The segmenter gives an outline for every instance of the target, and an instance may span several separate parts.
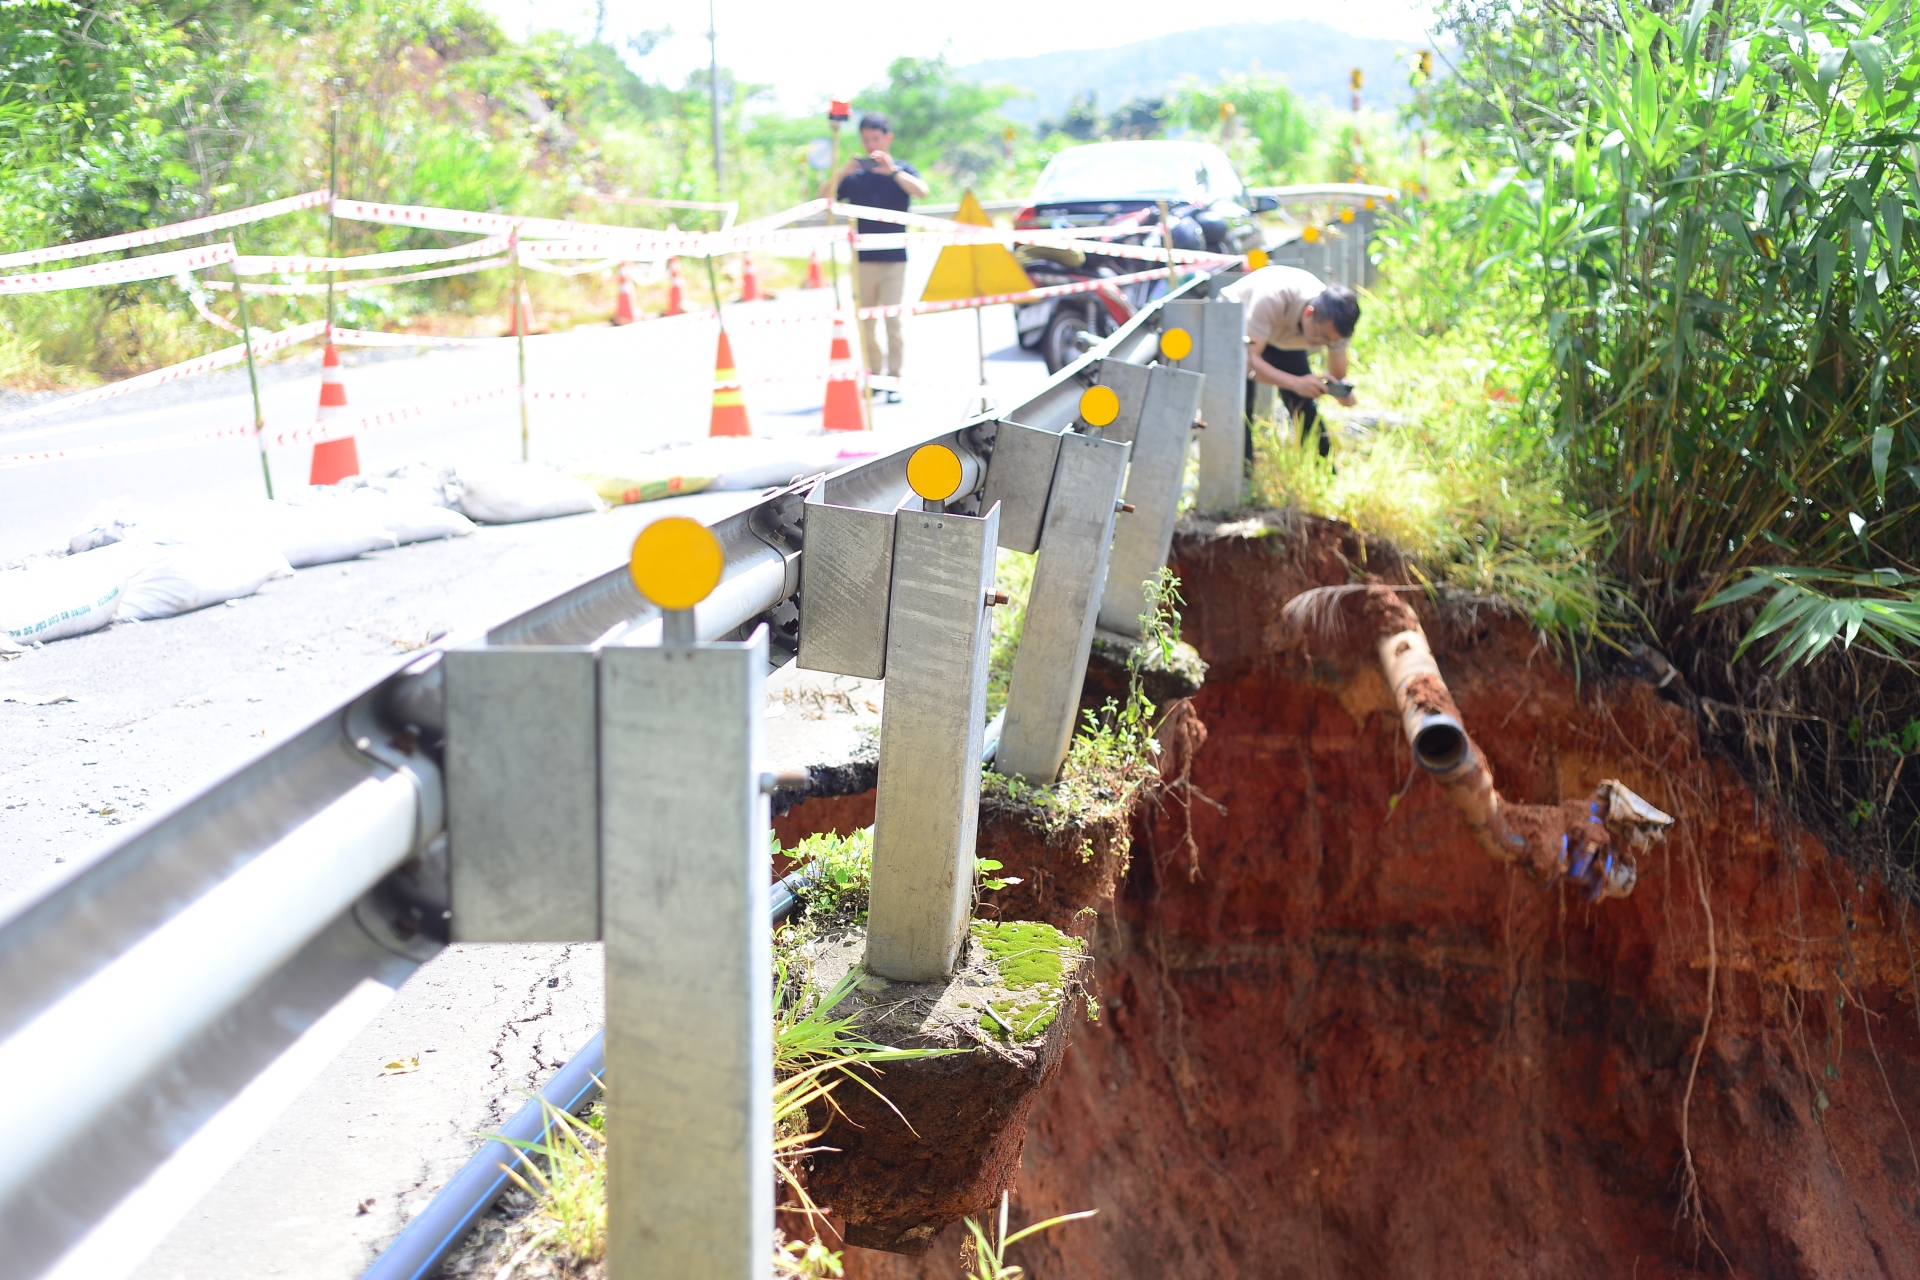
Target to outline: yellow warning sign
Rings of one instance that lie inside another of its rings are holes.
[[[1035,286],[1005,245],[989,244],[950,245],[942,249],[922,294],[922,301],[953,301],[1030,290]],[[964,195],[955,221],[973,226],[992,226],[991,221],[969,190]]]

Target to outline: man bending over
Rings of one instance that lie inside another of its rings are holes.
[[[1288,413],[1300,419],[1302,442],[1318,423],[1316,397],[1333,394],[1327,378],[1311,373],[1309,352],[1325,347],[1328,376],[1344,383],[1348,364],[1348,343],[1361,316],[1354,290],[1342,285],[1325,285],[1310,272],[1291,266],[1271,266],[1252,272],[1222,291],[1220,296],[1243,303],[1248,364],[1247,413],[1251,419],[1257,382],[1275,386]],[[1318,451],[1324,458],[1331,449],[1324,425],[1319,426]],[[1356,403],[1351,393],[1334,396],[1344,406]],[[1253,449],[1248,433],[1248,458]]]

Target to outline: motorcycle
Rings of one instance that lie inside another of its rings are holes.
[[[1142,308],[1167,291],[1170,282],[1159,279],[1119,285],[1098,284],[1087,292],[1016,305],[1015,328],[1023,350],[1039,350],[1052,374],[1076,360],[1091,346],[1115,332]],[[1015,255],[1036,285],[1043,287],[1099,281],[1139,272],[1146,264],[1139,258],[1111,256],[1043,245],[1020,245]],[[1182,202],[1170,207],[1171,237],[1175,249],[1207,249],[1210,245],[1205,208]],[[1107,240],[1158,249],[1167,243],[1157,206],[1149,206],[1115,218],[1107,227],[1124,226],[1135,229]],[[1218,236],[1224,243],[1227,228],[1222,220]],[[1067,225],[1062,218],[1055,223],[1063,230]]]

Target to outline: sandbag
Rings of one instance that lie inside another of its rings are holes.
[[[449,497],[457,486],[459,508],[468,518],[487,523],[517,523],[601,510],[603,505],[599,496],[584,481],[541,463],[502,463],[460,468],[448,486]]]
[[[254,594],[269,580],[291,576],[293,571],[286,558],[274,550],[259,547],[198,544],[156,548],[156,557],[137,568],[120,595],[117,617],[145,620],[169,617]]]
[[[612,474],[600,472],[582,472],[577,477],[593,489],[600,498],[613,506],[660,500],[701,491],[712,483],[712,477],[682,474],[678,472],[635,475]]]
[[[0,572],[0,630],[17,643],[48,642],[100,629],[111,623],[128,580],[153,554],[152,549],[138,543],[123,543],[44,561],[23,568]]]
[[[275,550],[296,568],[351,559],[372,550],[393,548],[399,542],[370,508],[337,501],[306,503],[251,499],[190,508],[155,508],[122,498],[96,507],[86,527],[70,539],[70,550],[122,543],[165,545],[253,546]]]

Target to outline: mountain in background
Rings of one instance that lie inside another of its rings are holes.
[[[1032,94],[1003,107],[1006,116],[1025,122],[1061,118],[1075,95],[1090,90],[1098,94],[1098,109],[1109,112],[1129,98],[1157,98],[1188,74],[1210,82],[1223,74],[1256,70],[1282,75],[1304,100],[1345,108],[1350,102],[1349,73],[1354,66],[1363,70],[1365,102],[1373,106],[1398,105],[1410,96],[1402,53],[1424,47],[1420,39],[1392,40],[1352,36],[1316,21],[1293,20],[1264,23],[1243,22],[1198,29],[1115,47],[988,60],[958,68],[961,74],[979,83],[1009,83]]]

